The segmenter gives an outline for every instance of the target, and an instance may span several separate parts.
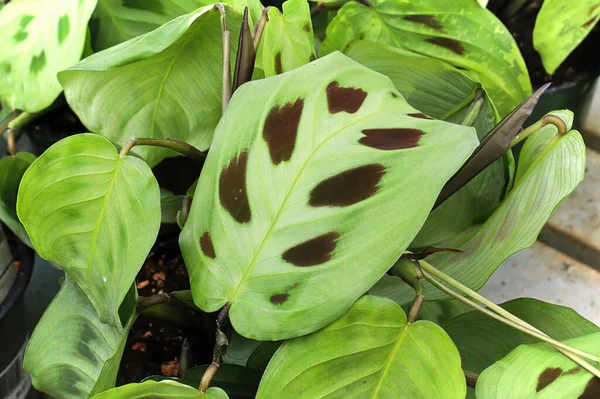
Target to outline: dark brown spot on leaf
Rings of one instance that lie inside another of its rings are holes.
[[[422,130],[411,128],[380,128],[376,129],[366,129],[361,131],[365,136],[360,139],[359,143],[366,146],[381,150],[396,150],[416,147],[420,138],[424,133]]]
[[[247,163],[248,159],[248,152],[246,150],[232,159],[227,167],[225,167],[221,173],[219,183],[219,195],[221,204],[238,223],[248,223],[251,219],[251,211],[249,205],[246,186]]]
[[[281,74],[283,73],[281,57],[281,53],[277,53],[274,60],[275,64],[275,71],[277,75]]]
[[[344,111],[351,114],[355,113],[359,110],[367,96],[366,92],[359,88],[348,88],[340,87],[338,82],[334,81],[329,84],[326,90],[329,112],[333,114]]]
[[[311,30],[311,28],[309,23],[306,23],[303,28],[305,30],[303,31],[310,32]]]
[[[352,205],[369,198],[377,192],[379,183],[385,172],[384,166],[377,164],[369,164],[347,170],[322,181],[310,192],[309,201],[309,205],[314,207],[321,206],[327,206],[342,207]]]
[[[304,100],[300,98],[294,102],[285,104],[281,107],[276,106],[271,109],[268,115],[263,128],[263,137],[267,144],[272,162],[276,165],[282,162],[290,159],[295,147],[298,129],[304,105]]]
[[[411,114],[406,114],[410,117],[424,119],[426,119],[430,120],[434,118],[432,118],[422,113],[409,113]]]
[[[561,376],[563,370],[560,368],[547,368],[538,376],[538,382],[536,388],[536,393],[541,391]]]
[[[212,240],[209,233],[205,232],[201,237],[200,242],[200,246],[203,253],[208,257],[213,259],[216,258],[216,255]]]
[[[453,52],[458,55],[464,55],[465,50],[460,42],[453,39],[438,37],[430,38],[426,40],[426,41],[431,43],[445,48]]]
[[[439,21],[437,20],[435,16],[429,15],[409,15],[403,18],[408,21],[409,21],[423,24],[432,28],[436,30],[441,30],[444,28],[443,27]]]
[[[286,261],[297,266],[313,266],[325,263],[331,259],[334,250],[336,246],[336,242],[340,235],[336,232],[330,232],[299,244],[289,249],[283,253],[282,258]]]
[[[571,369],[562,373],[562,375],[564,375],[566,376],[575,374],[583,370],[582,369],[581,367],[575,367]]]
[[[391,96],[394,98],[398,98],[398,95],[396,93],[392,92],[391,91]]]
[[[286,293],[282,293],[280,294],[276,294],[271,296],[270,298],[270,302],[276,305],[280,305],[286,302],[288,299],[290,295],[291,294]]]
[[[583,393],[577,398],[579,399],[596,399],[600,398],[600,378],[596,377],[592,377],[594,378],[590,379],[588,383],[587,383]]]
[[[586,21],[582,26],[583,28],[587,28],[594,24],[597,21],[598,17],[594,17]]]

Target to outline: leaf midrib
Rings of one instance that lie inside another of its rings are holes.
[[[395,357],[403,343],[408,333],[409,324],[406,324],[401,330],[397,338],[396,337],[397,342],[396,343],[388,355],[384,364],[382,367],[381,374],[378,382],[370,397],[371,399],[375,399],[381,390],[382,384],[390,368]]]

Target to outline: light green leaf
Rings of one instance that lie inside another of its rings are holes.
[[[64,88],[68,103],[89,130],[120,144],[133,137],[149,137],[158,138],[177,137],[205,151],[210,145],[213,132],[221,115],[222,67],[220,13],[214,6],[208,6],[178,18],[149,33],[93,55],[59,74],[59,79]],[[153,166],[165,157],[177,155],[169,149],[137,146],[133,151]],[[241,16],[227,8],[227,26],[231,33],[232,60],[234,61]]]
[[[452,339],[462,356],[463,368],[478,373],[500,360],[519,345],[537,343],[541,341],[474,310],[463,314],[443,324],[444,329]],[[569,308],[527,298],[523,298],[504,303],[501,307],[516,316],[544,332],[553,338],[560,341],[599,332],[600,328],[587,320]]]
[[[72,278],[67,274],[60,291],[47,309],[36,327],[28,344],[25,355],[24,368],[32,377],[32,383],[36,389],[57,398],[85,398],[114,387],[120,362],[128,332],[135,319],[134,313],[137,295],[134,285],[130,291],[132,295],[123,303],[124,326],[105,324],[100,321],[97,313],[84,292],[78,286]]]
[[[237,91],[215,133],[216,137],[201,174],[189,217],[180,237],[180,245],[189,270],[194,301],[201,310],[213,312],[230,302],[230,319],[235,330],[245,337],[261,340],[278,340],[310,333],[330,323],[347,311],[354,301],[381,277],[402,253],[422,225],[443,185],[459,168],[477,144],[474,129],[423,118],[396,91],[389,79],[366,68],[339,53],[335,53],[288,73],[246,84]]]
[[[556,139],[558,130],[554,125],[547,125],[528,138],[521,151],[514,186],[491,216],[480,226],[472,237],[465,241],[463,236],[440,243],[443,247],[461,249],[464,253],[437,253],[428,257],[426,261],[474,290],[480,289],[498,266],[514,253],[533,245],[540,231],[554,210],[574,189],[582,181],[585,168],[585,146],[579,132],[572,130],[565,135]],[[402,304],[413,300],[414,292],[397,278],[386,276],[369,293],[389,297]],[[447,296],[428,284],[425,297],[432,300],[446,298]],[[569,130],[572,124],[572,113],[568,111],[556,111],[551,114],[561,117]]]
[[[19,184],[25,172],[35,159],[36,157],[32,154],[24,152],[20,152],[13,156],[7,156],[0,159],[0,220],[10,228],[12,232],[16,234],[19,239],[29,246],[33,246],[26,232],[17,216],[16,209],[17,195]]]
[[[455,299],[446,299],[448,300],[428,301],[426,300],[423,304],[418,316],[420,318],[434,322],[439,325],[442,325],[446,322],[462,314],[473,310],[470,307]]]
[[[284,342],[269,364],[259,387],[257,398],[322,398],[363,398],[452,399],[464,397],[466,390],[465,378],[460,366],[460,357],[454,345],[442,328],[428,321],[419,321],[408,326],[405,315],[400,306],[385,298],[366,296],[359,299],[345,315],[329,326],[313,334]]]
[[[560,65],[568,56],[583,40],[594,27],[600,17],[600,0],[580,0],[573,2],[566,2],[562,0],[545,0],[538,14],[533,32],[533,41],[535,49],[540,53],[544,67],[549,74],[553,74]]]
[[[477,89],[481,88],[481,84],[445,62],[406,51],[364,40],[360,40],[351,44],[345,54],[368,67],[389,77],[410,105],[435,118],[460,123],[474,98]],[[430,214],[425,224],[411,245],[411,248],[422,248],[439,246],[449,237],[463,236],[468,237],[474,233],[474,226],[483,223],[504,197],[511,175],[507,165],[513,162],[512,153],[508,152],[504,158],[499,159]],[[486,94],[484,106],[474,125],[481,140],[493,127],[496,119],[494,106]]]
[[[281,345],[283,341],[266,341],[261,343],[251,355],[247,362],[247,367],[251,369],[255,370],[262,371],[263,373],[274,354]]]
[[[537,344],[535,345],[521,345],[514,350],[506,357],[487,369],[480,375],[476,387],[477,398],[494,399],[534,398],[539,399],[591,399],[600,397],[600,379],[591,375],[561,353],[557,351],[547,344]],[[563,343],[592,354],[600,355],[600,332],[564,341]]]
[[[220,365],[218,372],[211,382],[211,387],[222,388],[231,399],[254,399],[260,382],[263,370],[260,372],[239,365],[226,363]],[[204,365],[191,368],[187,371],[183,379],[174,377],[154,376],[148,378],[144,380],[161,381],[170,380],[185,384],[195,388],[199,387],[202,378],[209,365]]]
[[[234,331],[231,338],[226,352],[223,357],[223,361],[226,363],[245,366],[249,358],[256,348],[261,345],[261,341],[252,340],[244,337],[235,332]]]
[[[85,41],[88,21],[98,0],[16,0],[6,5],[0,14],[0,89],[0,99],[12,108],[32,112],[40,111],[50,105],[58,96],[62,90],[56,76],[58,72],[75,64],[81,57]]]
[[[449,1],[445,0],[400,0],[392,2],[381,0],[372,0],[372,8],[355,1],[345,3],[327,29],[327,36],[321,47],[321,53],[326,54],[336,50],[344,51],[355,40],[364,39],[405,49],[445,61],[455,66],[477,73],[499,111],[500,116],[504,116],[531,94],[531,85],[526,67],[518,47],[511,34],[493,14],[472,0]]]
[[[168,190],[160,188],[161,206],[161,223],[177,223],[177,218],[178,214],[181,209],[184,195],[176,195]]]
[[[17,213],[40,256],[59,265],[70,275],[86,294],[97,311],[101,322],[119,324],[117,311],[157,236],[160,225],[160,198],[158,185],[149,167],[141,159],[131,156],[121,158],[112,144],[102,137],[91,134],[82,134],[69,137],[53,145],[31,165],[22,179],[17,200]]]
[[[266,77],[272,76],[295,69],[315,59],[315,48],[309,4],[306,0],[289,0],[283,3],[283,14],[274,6],[268,12],[269,20],[265,27],[262,46],[262,68]]]
[[[199,390],[184,384],[169,380],[158,382],[150,380],[141,383],[134,383],[118,387],[94,396],[92,399],[228,399],[227,394],[219,388],[210,388],[204,394]]]
[[[204,4],[197,0],[154,0],[150,1],[140,0],[98,0],[98,4],[90,22],[92,28],[93,48],[97,51],[103,50],[133,38],[149,32],[177,17],[195,10]]]

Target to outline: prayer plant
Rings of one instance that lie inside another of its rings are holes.
[[[61,93],[90,132],[60,140],[39,157],[16,152],[0,161],[3,186],[1,218],[42,256],[66,271],[61,289],[37,325],[26,350],[25,367],[37,389],[57,398],[467,398],[592,398],[600,392],[600,329],[569,309],[527,298],[496,305],[476,292],[511,254],[532,245],[550,214],[583,179],[586,149],[569,110],[557,110],[521,130],[546,86],[532,94],[528,73],[516,43],[498,19],[474,0],[409,0],[319,3],[312,8],[305,0],[287,0],[280,11],[253,0],[211,4],[193,0],[58,0],[54,1],[12,0],[0,14],[0,60],[0,100],[13,111],[6,120],[11,135],[50,106]],[[182,348],[180,378],[151,377],[142,382],[114,387],[129,328],[140,314],[157,305],[176,305],[214,314],[215,344],[212,364],[188,368],[188,348]],[[191,290],[139,298],[134,280],[157,237],[161,222],[161,191],[151,168],[178,153],[196,160],[198,180],[177,208],[176,217],[182,229],[178,241],[189,273]],[[313,27],[325,14],[326,40],[315,38]],[[522,145],[517,163],[510,148]]]

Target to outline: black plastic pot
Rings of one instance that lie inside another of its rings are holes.
[[[0,398],[11,399],[19,399],[26,398],[32,389],[29,377],[23,372],[23,356],[28,336],[28,329],[23,302],[23,294],[28,285],[33,271],[34,257],[33,251],[24,244],[14,238],[4,226],[0,224],[0,249],[0,265],[0,279],[4,284],[5,290],[0,291],[5,293],[4,297],[0,299]],[[9,250],[5,251],[7,243]]]

